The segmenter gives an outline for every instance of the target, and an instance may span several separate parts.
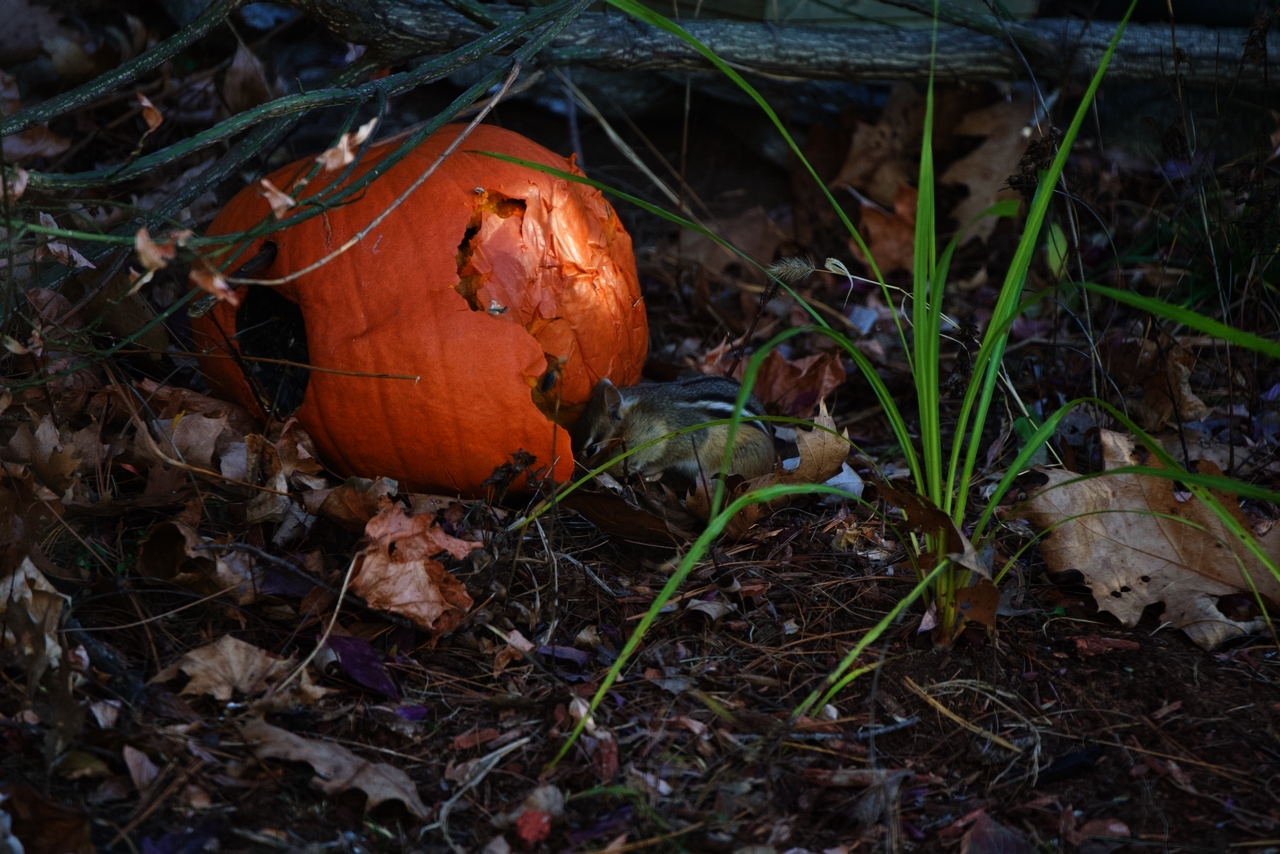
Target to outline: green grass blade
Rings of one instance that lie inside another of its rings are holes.
[[[937,21],[935,9],[929,79],[926,94],[926,109],[923,123],[921,157],[919,169],[913,265],[913,325],[915,354],[913,377],[916,386],[920,424],[921,453],[925,469],[924,478],[928,496],[935,505],[941,506],[944,484],[942,480],[942,449],[939,375],[942,298],[941,282],[937,278],[934,177],[932,142],[934,111],[934,93],[933,76],[937,34]]]
[[[1081,282],[1078,286],[1159,317],[1175,322],[1236,345],[1258,352],[1275,359],[1280,359],[1280,343],[1266,339],[1232,327],[1186,308],[1157,299],[1097,284]]]

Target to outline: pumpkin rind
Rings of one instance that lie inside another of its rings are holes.
[[[623,386],[637,381],[647,349],[647,325],[629,238],[609,205],[595,189],[478,153],[491,150],[577,174],[573,164],[511,131],[481,124],[412,195],[357,244],[318,269],[278,287],[302,312],[311,366],[323,369],[420,377],[419,381],[347,376],[312,369],[297,419],[313,438],[325,464],[342,475],[393,476],[405,490],[483,494],[482,482],[522,448],[561,481],[573,474],[569,435],[535,405],[533,395],[555,363],[562,412],[572,413],[585,402],[601,377]],[[268,237],[278,248],[273,263],[254,277],[268,281],[304,269],[343,245],[393,203],[461,131],[450,125],[428,139],[350,202]],[[246,188],[225,206],[206,233],[216,235],[246,231],[272,215],[257,186]],[[214,388],[254,411],[262,411],[234,360],[205,357],[200,366]],[[236,308],[221,302],[193,323],[194,342],[202,352],[226,353],[223,330],[234,339]],[[302,201],[329,185],[333,177],[320,175],[296,195],[292,183],[311,168],[310,158],[275,171],[267,180]],[[372,148],[354,174],[362,174],[395,148],[391,142]],[[238,256],[241,261],[255,254],[260,240]],[[460,294],[459,263],[467,280]]]

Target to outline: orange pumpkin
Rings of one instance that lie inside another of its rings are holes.
[[[491,150],[580,175],[572,163],[514,132],[482,124],[409,197],[361,241],[316,270],[275,288],[240,287],[240,308],[223,301],[192,322],[197,348],[212,355],[246,349],[236,330],[284,337],[272,300],[300,315],[306,341],[301,360],[311,365],[295,416],[314,440],[324,463],[342,475],[393,476],[405,490],[483,494],[483,482],[520,449],[535,456],[535,465],[560,481],[573,474],[568,425],[601,377],[623,386],[637,381],[647,351],[647,324],[629,237],[600,193],[590,187],[477,153]],[[335,251],[384,211],[424,172],[462,129],[456,125],[443,128],[347,203],[266,238],[278,247],[272,264],[252,277],[272,280],[306,268]],[[233,197],[209,228],[209,236],[238,232],[262,223],[272,211],[256,185]],[[237,362],[224,358],[202,358],[202,370],[215,389],[260,414],[261,408]],[[267,179],[302,202],[330,184],[338,174],[317,176],[299,192],[293,183],[313,166],[309,158],[278,170]],[[352,177],[361,175],[396,148],[390,143],[372,147]],[[246,309],[265,300],[269,312],[246,318]],[[262,238],[242,252],[233,267],[258,252]],[[420,380],[354,376],[350,373],[407,375]]]

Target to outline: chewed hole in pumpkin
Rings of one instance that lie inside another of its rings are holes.
[[[504,252],[507,247],[494,247],[499,255],[512,255],[519,246],[526,204],[522,199],[508,197],[495,191],[483,191],[476,194],[473,210],[457,252],[456,259],[459,282],[455,289],[466,300],[472,311],[488,311],[496,316],[502,312],[492,310],[478,292],[496,274],[512,274],[512,269],[495,270],[490,263],[477,263],[477,252],[483,255],[489,241],[511,244],[510,249]]]
[[[302,404],[310,377],[308,348],[302,312],[297,304],[281,295],[275,287],[247,286],[236,314],[236,335],[246,374],[260,402],[276,417],[283,418],[293,414]]]

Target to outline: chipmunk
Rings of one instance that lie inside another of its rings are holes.
[[[598,464],[651,441],[697,424],[729,418],[733,416],[740,384],[726,377],[702,376],[670,383],[647,384],[618,389],[607,378],[599,381],[571,435],[575,460]],[[723,424],[674,436],[619,461],[606,471],[617,477],[632,471],[638,472],[645,481],[655,481],[669,473],[692,482],[702,473],[716,473],[722,464],[729,425]],[[737,431],[728,473],[753,478],[771,471],[775,461],[774,437],[768,422],[747,419],[764,414],[763,407],[751,396],[743,407],[744,418]]]

